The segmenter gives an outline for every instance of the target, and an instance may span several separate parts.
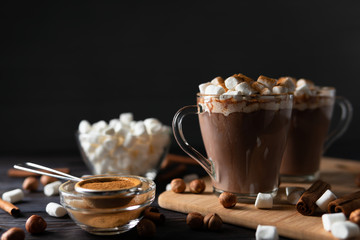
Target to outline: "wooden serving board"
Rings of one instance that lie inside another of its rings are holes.
[[[274,201],[274,205],[272,209],[256,209],[253,203],[238,203],[233,209],[225,209],[218,201],[217,196],[213,195],[210,179],[206,178],[207,187],[204,193],[200,194],[193,194],[188,191],[188,185],[185,193],[178,194],[171,191],[166,191],[160,194],[158,201],[159,205],[163,208],[185,213],[194,212],[198,212],[204,215],[214,212],[220,215],[224,222],[240,226],[256,229],[257,225],[272,225],[277,227],[279,235],[290,238],[299,239],[335,239],[332,234],[324,230],[322,225],[321,214],[317,216],[304,216],[297,212],[294,205],[287,204],[284,200],[284,187],[289,186],[300,186],[308,188],[311,184],[281,183],[278,195]],[[345,194],[360,190],[355,184],[355,176],[360,173],[360,162],[352,161],[343,159],[323,158],[321,162],[321,166],[320,179],[331,184],[333,192],[339,197]]]

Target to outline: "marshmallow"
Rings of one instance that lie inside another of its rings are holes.
[[[101,120],[102,121],[99,121],[93,124],[92,127],[92,131],[96,131],[99,132],[106,128],[107,127],[107,123],[105,121]]]
[[[134,136],[139,137],[144,137],[148,135],[146,129],[146,128],[143,121],[139,121],[135,123],[132,127],[132,132]]]
[[[134,136],[129,132],[130,133],[127,133],[124,140],[123,145],[126,148],[130,148],[134,145],[136,141],[136,137]]]
[[[79,138],[80,144],[86,156],[91,163],[95,174],[116,173],[139,175],[145,174],[148,170],[157,168],[159,161],[170,142],[171,131],[170,127],[164,125],[158,120],[154,118],[149,118],[142,121],[134,121],[132,113],[124,113],[119,115],[119,119],[114,119],[110,120],[109,125],[104,125],[104,121],[100,121],[95,124],[87,134],[79,134]]]
[[[342,222],[346,221],[346,217],[344,213],[340,212],[339,213],[335,213],[323,214],[322,217],[323,228],[327,231],[330,231],[331,229],[332,224],[334,224],[336,222]]]
[[[298,86],[295,90],[295,91],[294,95],[297,96],[301,96],[305,95],[307,96],[311,95],[311,91],[308,85],[306,84],[305,84]]]
[[[257,82],[261,83],[262,84],[271,90],[274,87],[277,82],[277,80],[272,78],[267,77],[262,75],[260,75],[257,80]]]
[[[234,98],[236,99],[237,97],[241,98],[242,93],[238,91],[232,91],[230,90],[225,93],[221,95],[220,96],[220,100],[231,99],[229,98]]]
[[[285,192],[286,192],[287,200],[289,203],[295,205],[301,197],[304,192],[305,192],[305,188],[301,187],[286,187]]]
[[[46,211],[50,216],[57,217],[62,217],[66,215],[67,213],[66,209],[58,203],[51,202],[49,203],[48,203],[46,207]]]
[[[214,78],[211,82],[212,85],[217,85],[224,86],[224,79],[221,77],[218,77]]]
[[[103,146],[104,148],[109,151],[113,150],[117,145],[118,141],[116,138],[109,138],[105,140],[104,139]]]
[[[108,127],[104,129],[103,133],[107,135],[114,135],[115,133],[115,131],[113,127]]]
[[[341,222],[336,222],[331,225],[331,232],[333,236],[339,239],[346,239],[356,237],[360,235],[360,233],[359,226],[356,224],[352,222],[348,221],[339,221]]]
[[[224,82],[227,89],[232,90],[234,89],[236,85],[238,85],[241,81],[235,77],[233,76],[229,77],[224,81],[226,82]]]
[[[108,126],[111,127],[115,127],[116,124],[120,122],[120,120],[115,118],[116,119],[111,119],[109,122]]]
[[[278,86],[282,86],[286,88],[287,88],[288,92],[294,92],[296,87],[296,79],[291,77],[282,77],[278,79],[277,84]]]
[[[272,93],[272,92],[269,88],[265,88],[261,90],[260,93],[262,95],[271,95]]]
[[[50,183],[44,186],[44,194],[47,196],[51,196],[58,195],[59,193],[59,188],[61,184],[61,182],[60,181],[57,181]]]
[[[255,235],[256,239],[257,240],[277,240],[279,239],[279,235],[278,234],[277,229],[275,226],[263,225],[258,225],[256,231]]]
[[[296,87],[299,87],[305,85],[309,87],[310,88],[314,88],[315,86],[315,85],[312,81],[305,79],[299,79],[296,84]]]
[[[204,94],[205,92],[206,87],[212,83],[208,82],[206,83],[204,83],[199,85],[199,89],[201,94]]]
[[[114,130],[117,135],[121,136],[125,136],[127,133],[128,131],[129,133],[129,129],[128,125],[124,124],[119,121],[119,122],[116,123],[114,127]]]
[[[253,82],[251,86],[251,87],[257,91],[257,92],[261,92],[261,90],[262,90],[267,87],[261,83],[260,83],[256,81],[257,82]]]
[[[256,91],[246,82],[243,82],[239,83],[239,84],[235,86],[235,90],[241,92],[242,95],[246,95],[248,96],[254,94]]]
[[[288,92],[288,89],[286,87],[280,86],[275,86],[272,88],[272,92],[275,94],[284,94]]]
[[[129,125],[133,120],[133,114],[131,113],[124,113],[120,114],[119,118],[121,123]]]
[[[273,198],[271,194],[265,193],[258,193],[255,203],[255,207],[261,209],[268,209],[272,208],[273,204]]]
[[[329,190],[326,190],[320,198],[315,202],[318,207],[323,211],[326,212],[327,210],[328,204],[329,202],[334,200],[337,199],[337,198],[334,193],[330,192],[332,191],[328,189]]]
[[[20,201],[24,198],[24,194],[22,190],[20,189],[16,189],[9,191],[5,192],[2,194],[2,198],[3,200],[11,203],[15,203]]]
[[[153,118],[149,118],[144,120],[144,124],[146,128],[148,134],[150,135],[155,134],[161,131],[162,124],[161,123],[158,119]]]
[[[248,83],[250,86],[254,81],[254,80],[248,77],[247,76],[240,73],[232,75],[241,81],[244,81]]]
[[[216,95],[220,95],[224,93],[225,93],[225,89],[223,87],[216,85],[210,85],[208,86],[207,86],[205,90],[205,94]]]
[[[95,150],[95,154],[94,152],[96,158],[100,159],[103,158],[109,154],[109,150],[102,145],[98,146]]]
[[[86,120],[82,120],[79,125],[78,129],[80,133],[86,133],[90,131],[91,127],[90,123]]]

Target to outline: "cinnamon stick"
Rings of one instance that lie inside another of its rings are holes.
[[[153,221],[154,223],[158,223],[161,224],[165,222],[165,216],[161,213],[160,213],[158,209],[154,207],[149,207],[144,210],[144,218],[146,218]]]
[[[165,168],[171,163],[178,163],[185,164],[194,165],[198,164],[195,160],[189,157],[184,156],[180,155],[172,154],[168,154],[164,160],[161,166],[161,168]]]
[[[185,164],[180,164],[174,168],[163,173],[159,173],[156,178],[159,181],[165,181],[174,178],[179,175],[186,171],[187,167]]]
[[[349,194],[348,194],[342,197],[332,201],[328,204],[328,212],[332,213],[343,212],[348,218],[350,214],[350,213],[355,210],[359,208],[360,208],[360,191],[359,191]]]
[[[38,174],[21,170],[12,168],[8,170],[8,176],[10,177],[25,178],[31,176],[40,176],[40,174]],[[69,168],[56,168],[54,169],[68,174],[70,172]]]
[[[309,216],[310,215],[314,215],[315,211],[317,207],[316,202],[323,194],[326,190],[330,189],[330,185],[328,183],[324,182],[321,180],[316,180],[310,187],[310,188],[305,191],[297,203],[296,206],[297,211],[303,215]]]
[[[2,209],[11,215],[15,217],[19,216],[20,212],[19,208],[12,204],[12,203],[5,201],[0,198],[0,208]]]

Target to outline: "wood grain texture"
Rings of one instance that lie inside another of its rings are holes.
[[[226,209],[222,207],[218,201],[217,196],[213,195],[210,180],[206,178],[207,186],[205,193],[201,194],[193,194],[188,191],[188,186],[186,192],[182,194],[177,194],[170,191],[163,192],[158,199],[159,205],[163,208],[185,213],[192,212],[199,212],[203,214],[214,212],[220,215],[224,222],[240,226],[256,229],[258,224],[265,225],[272,225],[276,226],[280,235],[286,237],[297,239],[334,239],[331,233],[327,232],[323,229],[320,212],[315,216],[304,216],[297,212],[294,205],[287,204],[284,200],[284,188],[287,186],[300,186],[308,188],[311,184],[281,183],[278,195],[274,201],[274,207],[268,210],[258,209],[251,203],[238,203],[233,209]],[[339,197],[348,193],[358,191],[360,188],[356,186],[354,180],[356,175],[360,173],[360,162],[352,161],[343,159],[323,158],[321,164],[321,168],[320,179],[330,184],[334,193]]]

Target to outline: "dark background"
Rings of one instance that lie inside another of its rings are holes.
[[[66,3],[59,1],[29,1],[25,4],[14,1],[0,1],[1,34],[0,73],[1,82],[0,91],[0,155],[78,154],[74,134],[81,120],[86,119],[92,122],[117,118],[121,112],[133,112],[137,121],[149,117],[155,117],[170,126],[174,114],[180,107],[194,103],[198,85],[220,75],[224,77],[240,72],[253,78],[261,74],[276,78],[285,75],[308,78],[320,85],[336,86],[338,95],[346,96],[354,106],[354,118],[347,133],[331,147],[325,155],[359,160],[359,113],[360,39],[360,1],[322,1],[162,1],[90,1]],[[198,147],[202,146],[195,117],[187,121],[185,130],[190,143]],[[170,151],[183,153],[174,142]]]

